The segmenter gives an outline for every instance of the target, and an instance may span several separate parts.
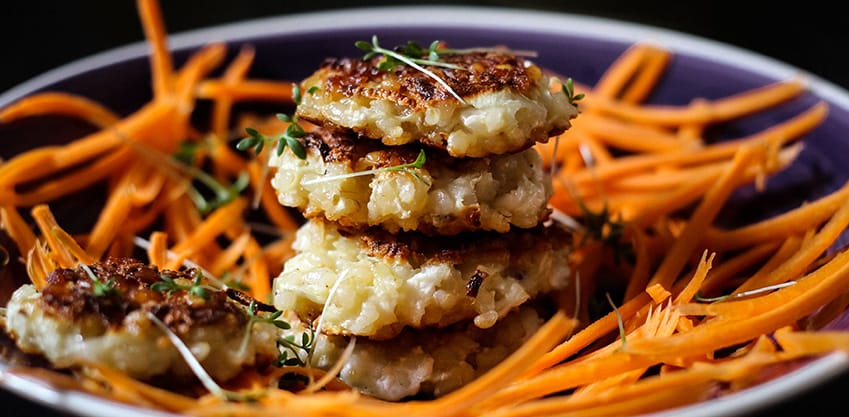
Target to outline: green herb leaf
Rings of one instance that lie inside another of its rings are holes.
[[[290,123],[284,133],[278,135],[270,136],[265,135],[252,128],[246,128],[245,130],[248,136],[240,140],[236,146],[238,150],[245,151],[254,147],[254,155],[259,155],[262,151],[265,144],[273,145],[278,156],[282,154],[286,147],[290,148],[295,155],[301,159],[306,159],[306,150],[303,145],[298,139],[303,137],[306,133],[294,117],[279,112],[276,117],[285,122]]]
[[[577,102],[585,97],[585,94],[582,93],[575,95],[574,91],[574,87],[572,78],[567,78],[565,82],[562,85],[562,91],[566,96],[569,103],[573,106],[577,108]]]
[[[205,300],[209,300],[209,294],[206,287],[203,282],[203,274],[198,268],[190,285],[183,285],[177,282],[169,276],[163,273],[160,273],[160,281],[153,283],[150,288],[155,291],[172,294],[178,291],[186,291],[191,295]]]
[[[205,145],[187,141],[183,141],[177,153],[173,154],[173,159],[177,162],[180,169],[192,177],[192,183],[186,192],[200,213],[206,214],[234,200],[248,187],[250,178],[247,172],[242,172],[232,184],[226,185],[202,169],[195,166],[194,162],[197,151]],[[209,192],[213,193],[211,199],[206,196]],[[203,186],[203,191],[197,186]]]
[[[309,366],[316,335],[312,326],[308,326],[307,331],[301,334],[300,341],[296,342],[295,336],[290,335],[277,339],[277,346],[281,353],[274,363],[276,367],[287,366]]]
[[[116,282],[112,279],[110,279],[103,281],[94,273],[88,265],[84,264],[80,264],[80,266],[86,273],[92,281],[92,293],[97,297],[104,297],[114,295],[120,295],[119,291],[115,288]]]
[[[283,113],[279,113],[275,116],[280,120],[289,124],[284,133],[273,136],[267,136],[250,127],[244,129],[248,135],[237,143],[236,148],[241,151],[245,151],[254,147],[254,154],[259,155],[262,151],[265,144],[273,145],[277,156],[282,155],[286,147],[290,148],[297,157],[301,159],[306,159],[306,150],[303,145],[298,139],[303,137],[306,133],[303,128],[299,123],[296,115],[290,115]],[[299,85],[295,83],[292,87],[293,100],[298,107],[302,101],[302,94]],[[313,86],[306,91],[311,94],[318,90],[318,86]]]
[[[193,142],[185,140],[180,143],[178,150],[174,155],[174,157],[176,160],[188,165],[194,165],[196,156],[198,151],[204,146],[202,143]]]
[[[584,231],[580,243],[582,245],[589,239],[595,240],[612,249],[613,249],[614,259],[617,263],[626,260],[630,260],[634,257],[633,246],[624,239],[626,228],[625,222],[621,218],[613,218],[606,203],[597,213],[593,211],[586,206],[582,199],[578,198],[576,200],[582,213],[581,221]]]

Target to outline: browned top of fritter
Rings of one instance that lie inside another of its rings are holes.
[[[152,313],[178,334],[185,334],[195,325],[223,324],[242,325],[248,322],[243,309],[229,300],[226,291],[204,291],[205,297],[192,294],[187,289],[179,288],[172,291],[151,289],[155,283],[163,281],[163,275],[172,279],[182,287],[190,287],[197,270],[163,270],[130,258],[111,258],[89,266],[99,283],[107,286],[106,290],[96,291],[98,286],[82,267],[56,269],[47,276],[48,283],[41,291],[41,300],[46,310],[69,320],[99,320],[104,327],[120,327],[128,314],[137,310],[144,310]]]
[[[362,249],[369,256],[374,257],[408,261],[413,267],[429,263],[459,263],[472,257],[486,257],[490,259],[503,259],[507,261],[528,255],[550,252],[570,245],[571,235],[560,227],[554,226],[539,226],[531,229],[514,229],[506,233],[486,232],[467,232],[451,236],[429,236],[413,232],[402,232],[393,234],[379,228],[370,228],[363,232],[358,232],[340,227],[340,234],[358,237]]]
[[[407,65],[399,65],[390,71],[380,70],[377,66],[383,58],[375,57],[368,61],[352,58],[328,58],[321,66],[317,75],[324,84],[317,87],[328,92],[349,96],[359,96],[388,99],[420,111],[436,102],[456,100],[449,91],[423,72]],[[460,96],[466,98],[489,92],[511,89],[522,92],[530,89],[542,73],[538,66],[532,65],[527,66],[523,57],[501,52],[482,52],[446,55],[440,57],[440,61],[458,66],[464,69],[454,69],[431,66],[425,67],[444,81]]]
[[[319,154],[325,163],[346,163],[354,169],[361,169],[363,164],[371,168],[379,168],[414,163],[420,151],[424,148],[426,155],[425,169],[429,165],[437,164],[441,166],[450,166],[454,164],[462,163],[462,159],[451,157],[443,152],[434,151],[415,144],[392,146],[385,145],[378,141],[361,139],[357,133],[320,127],[306,134],[301,140],[306,148]]]

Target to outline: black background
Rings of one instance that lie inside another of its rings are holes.
[[[567,1],[459,1],[445,2],[377,1],[359,3],[324,0],[297,1],[277,0],[161,0],[165,23],[169,33],[252,18],[350,7],[413,4],[458,4],[536,9],[602,17],[644,24],[675,30],[737,46],[783,61],[849,89],[849,18],[838,8],[839,2],[798,1],[794,2],[701,1],[623,1],[601,0]],[[129,43],[144,40],[134,0],[58,1],[17,0],[3,3],[0,9],[0,92],[43,72],[79,58]],[[781,404],[757,415],[838,415],[845,411],[844,396],[849,395],[849,375],[845,375],[825,386],[810,390],[802,396],[782,399]],[[25,417],[53,415],[43,408],[0,390],[0,415]]]

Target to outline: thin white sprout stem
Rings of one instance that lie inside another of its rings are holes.
[[[773,285],[751,290],[739,293],[732,295],[732,298],[737,298],[744,297],[770,291],[779,289],[791,286],[796,284],[796,281],[790,281],[786,282]]]
[[[324,374],[323,377],[303,390],[306,393],[314,393],[328,384],[331,380],[337,376],[353,353],[353,351],[356,345],[357,336],[352,336],[349,340],[348,344],[333,367]]]
[[[465,100],[461,97],[441,78],[431,71],[423,67],[407,57],[397,53],[389,49],[384,49],[378,45],[376,37],[374,37],[373,40],[375,51],[392,57],[399,60],[421,72],[433,79],[442,86],[453,96],[462,103],[466,104]]]
[[[158,318],[152,312],[146,312],[149,319],[161,330],[165,333],[172,345],[176,348],[193,372],[208,391],[219,397],[227,399],[228,397],[227,392],[217,384],[204,368],[185,343]]]
[[[323,308],[322,313],[317,322],[314,331],[313,341],[307,354],[307,360],[311,362],[312,355],[317,345],[318,338],[322,335],[321,330],[323,325],[327,307],[332,301],[332,300],[337,293],[342,281],[348,276],[347,272],[343,272],[334,283],[329,292]],[[310,384],[311,382],[312,384],[314,376],[311,371],[311,367],[308,366]]]

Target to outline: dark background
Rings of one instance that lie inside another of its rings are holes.
[[[849,88],[849,18],[836,7],[840,2],[810,1],[784,2],[714,1],[645,0],[641,1],[592,0],[474,1],[462,0],[435,2],[395,1],[345,2],[338,0],[161,0],[166,26],[171,33],[200,27],[258,17],[366,5],[372,6],[412,4],[462,4],[501,7],[515,7],[590,15],[636,22],[681,31],[735,45],[787,62]],[[0,15],[0,92],[39,73],[80,57],[143,39],[134,0],[100,0],[68,1],[16,0],[3,3]]]
[[[652,0],[634,1],[590,0],[576,1],[461,1],[443,2],[377,1],[358,3],[327,0],[295,1],[279,0],[161,0],[166,26],[170,33],[258,17],[369,5],[373,6],[423,4],[457,4],[535,9],[603,17],[644,24],[675,30],[741,47],[785,62],[849,89],[849,19],[837,9],[839,2],[802,1],[798,2],[696,1]],[[51,1],[19,0],[4,3],[0,11],[0,92],[43,72],[78,58],[144,39],[134,0]],[[810,390],[800,397],[786,398],[778,405],[759,415],[838,415],[845,411],[844,398],[849,392],[849,375],[845,375],[825,386]],[[0,389],[1,415],[27,417],[56,415]]]

